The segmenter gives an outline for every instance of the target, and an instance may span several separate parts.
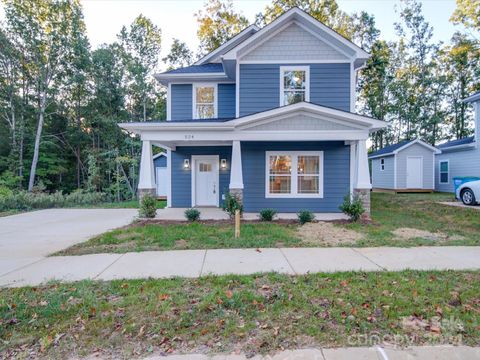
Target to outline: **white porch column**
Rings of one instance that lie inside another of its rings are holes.
[[[242,162],[241,153],[241,148],[240,141],[233,141],[232,146],[232,152],[230,172],[230,182],[229,186],[230,192],[238,197],[240,201],[243,201],[243,190],[244,186],[243,181]]]
[[[148,193],[155,196],[156,192],[155,176],[153,160],[151,142],[147,140],[142,140],[142,150],[140,166],[139,182],[138,187],[138,191],[139,197],[142,197],[143,195]]]
[[[370,191],[372,187],[371,185],[370,178],[369,166],[366,142],[366,140],[358,140],[356,144],[356,169],[354,178],[355,182],[353,191],[355,196],[356,196],[362,201],[365,211],[363,218],[368,219],[370,218]]]

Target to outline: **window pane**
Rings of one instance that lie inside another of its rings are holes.
[[[299,176],[298,179],[298,193],[301,194],[318,194],[319,192],[318,187],[319,189],[319,177],[317,176]]]
[[[270,193],[273,194],[289,194],[291,191],[291,177],[289,176],[270,176]]]
[[[285,91],[284,94],[284,105],[287,105],[296,103],[300,102],[305,101],[305,92],[303,91]]]
[[[284,89],[305,89],[306,85],[305,83],[306,77],[305,71],[285,71],[284,74]]]
[[[298,159],[298,173],[301,174],[318,174],[319,172],[319,157],[317,156],[299,156]]]
[[[441,162],[440,165],[440,171],[443,172],[448,172],[448,162]]]
[[[214,105],[197,105],[197,118],[202,119],[207,119],[214,118]]]
[[[214,101],[214,87],[197,87],[196,90],[196,100],[197,104],[206,103],[213,103]]]
[[[441,173],[440,176],[440,182],[443,183],[448,183],[448,173]]]
[[[270,174],[290,174],[291,170],[291,157],[289,156],[270,156]]]

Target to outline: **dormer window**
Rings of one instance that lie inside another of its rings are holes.
[[[217,88],[216,84],[194,84],[193,89],[193,119],[211,119],[217,117]]]
[[[309,87],[309,66],[280,66],[280,106],[282,106],[310,100]]]

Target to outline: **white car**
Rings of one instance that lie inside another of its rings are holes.
[[[456,198],[461,200],[465,205],[475,205],[480,203],[480,180],[476,180],[462,184],[456,191]]]

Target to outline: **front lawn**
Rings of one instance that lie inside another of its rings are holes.
[[[293,223],[289,224],[275,222],[271,223],[242,223],[241,239],[234,239],[233,225],[227,222],[214,224],[210,223],[150,223],[146,225],[139,223],[120,229],[114,230],[60,252],[61,255],[79,255],[92,253],[113,252],[122,253],[132,251],[184,249],[283,247],[353,246],[358,247],[385,246],[456,245],[480,245],[480,211],[442,205],[437,202],[452,200],[452,194],[402,194],[372,193],[372,222],[367,224],[363,223],[326,223],[308,224],[303,227]]]
[[[375,345],[364,340],[386,339],[391,342],[396,335],[397,345],[449,343],[461,343],[474,346],[480,346],[480,272],[420,272],[407,271],[395,273],[345,273],[292,276],[273,274],[242,276],[205,277],[197,279],[142,280],[102,282],[85,281],[68,284],[51,284],[40,288],[0,289],[0,358],[35,358],[39,356],[62,359],[72,356],[81,357],[95,352],[99,357],[126,358],[145,356],[151,353],[194,352],[211,353],[239,351],[251,355],[285,349],[320,346],[328,347]]]

